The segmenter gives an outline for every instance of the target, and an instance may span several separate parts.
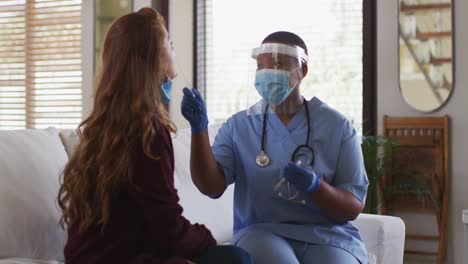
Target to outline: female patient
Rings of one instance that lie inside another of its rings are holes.
[[[58,201],[63,213],[61,224],[67,226],[69,236],[64,252],[67,263],[232,263],[250,263],[249,255],[236,247],[216,247],[216,242],[209,230],[202,225],[192,224],[182,216],[182,210],[173,180],[174,158],[170,132],[175,132],[175,128],[163,106],[170,101],[171,79],[175,77],[173,51],[163,17],[153,9],[145,8],[120,18],[110,28],[105,40],[102,58],[102,67],[95,94],[93,111],[89,117],[80,124],[80,141],[64,172],[62,185],[59,191]]]

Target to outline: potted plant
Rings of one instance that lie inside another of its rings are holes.
[[[366,172],[368,177],[369,183],[365,207],[363,213],[373,214],[377,214],[379,209],[379,185],[387,169],[386,167],[389,163],[388,160],[397,150],[399,143],[380,136],[368,136],[364,137],[361,145]]]
[[[429,196],[434,204],[437,211],[440,207],[439,203],[436,198],[430,184],[420,182],[420,173],[416,170],[412,168],[400,167],[390,160],[398,153],[400,145],[398,141],[378,136],[365,136],[361,145],[364,161],[366,171],[369,181],[366,203],[363,213],[374,214],[378,214],[380,205],[380,197],[387,197],[393,194],[408,194],[415,195],[418,200],[425,200],[424,198]],[[400,178],[397,182],[393,182],[391,186],[383,186],[382,182],[384,175],[391,172],[405,176]]]

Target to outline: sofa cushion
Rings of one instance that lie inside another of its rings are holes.
[[[50,128],[45,130],[0,131],[0,254],[0,258],[12,258],[17,257],[50,260],[63,260],[63,249],[67,236],[65,231],[58,227],[59,219],[61,214],[56,202],[59,185],[59,176],[67,161],[67,155],[60,139],[58,130]]]
[[[229,243],[232,238],[233,214],[233,186],[231,185],[221,197],[217,199],[212,199],[201,194],[192,182],[190,172],[190,153],[191,133],[191,129],[179,129],[173,140],[174,151],[175,155],[175,185],[178,190],[178,194],[180,198],[180,203],[184,209],[183,215],[193,223],[195,222],[205,224],[211,231],[219,244]],[[220,125],[213,125],[208,128],[211,143],[212,143]]]
[[[77,130],[61,130],[60,133],[60,137],[67,153],[68,157],[71,157],[79,141],[79,137],[77,133]]]

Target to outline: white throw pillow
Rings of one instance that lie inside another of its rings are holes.
[[[71,156],[75,150],[75,149],[79,142],[79,137],[77,133],[77,130],[61,130],[60,133],[60,137],[67,153],[68,157],[72,157]]]
[[[59,177],[68,159],[57,129],[50,128],[45,130],[34,130],[0,131],[0,258],[30,258],[46,260],[63,260],[63,250],[67,237],[67,233],[58,226],[61,213],[56,202],[59,185]]]

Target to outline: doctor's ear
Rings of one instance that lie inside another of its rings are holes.
[[[308,71],[308,65],[304,63],[303,65],[302,63],[302,72],[303,78],[307,75]]]

